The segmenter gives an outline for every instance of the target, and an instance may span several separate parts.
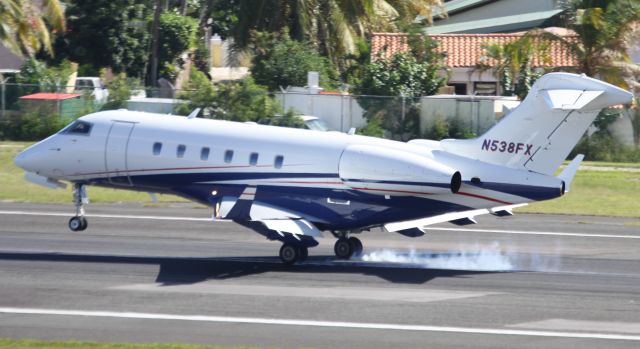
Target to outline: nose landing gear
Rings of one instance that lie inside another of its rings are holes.
[[[84,231],[88,227],[88,223],[86,218],[84,217],[85,213],[83,205],[84,203],[88,202],[86,195],[85,189],[83,184],[78,183],[74,183],[73,188],[73,200],[75,205],[76,211],[75,216],[70,219],[68,223],[70,230],[75,231]]]

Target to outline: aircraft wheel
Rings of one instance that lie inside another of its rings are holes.
[[[339,238],[336,242],[334,246],[334,252],[337,258],[340,259],[348,259],[352,256],[354,251],[351,244],[348,239],[344,238]]]
[[[87,228],[87,222],[85,218],[76,216],[71,218],[68,223],[70,230],[75,231],[81,231]]]
[[[362,253],[363,249],[363,245],[361,241],[358,238],[354,237],[350,237],[348,240],[348,241],[351,245],[353,251],[353,255],[359,255]]]
[[[86,230],[88,226],[88,222],[86,218],[84,217],[80,217],[80,218],[82,225],[80,231],[82,231]]]
[[[283,263],[288,264],[290,265],[295,263],[298,260],[299,256],[299,248],[293,245],[284,243],[286,244],[283,244],[280,250],[279,255]]]
[[[298,256],[297,261],[302,262],[306,260],[308,256],[308,248],[306,247],[298,247]]]

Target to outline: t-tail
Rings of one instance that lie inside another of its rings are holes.
[[[633,97],[631,93],[607,83],[581,75],[566,73],[550,73],[538,79],[523,102],[491,129],[477,139],[463,140],[446,139],[439,144],[446,151],[485,162],[549,175],[553,175],[603,108],[615,105],[630,103]]]

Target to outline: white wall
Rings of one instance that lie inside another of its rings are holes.
[[[346,132],[352,127],[360,129],[366,125],[366,121],[363,116],[364,110],[360,107],[355,98],[350,95],[342,94],[314,94],[310,93],[304,88],[291,88],[286,92],[276,93],[276,98],[281,104],[285,111],[292,109],[299,114],[315,116],[323,120],[333,129],[340,131]]]

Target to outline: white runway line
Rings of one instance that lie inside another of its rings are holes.
[[[536,235],[561,236],[598,238],[636,239],[640,239],[640,235],[625,235],[603,234],[587,234],[577,233],[555,232],[525,231],[508,230],[486,229],[453,228],[437,227],[433,227],[427,226],[425,230],[438,231],[467,232],[494,233],[501,234]],[[103,218],[137,219],[158,220],[191,221],[222,222],[230,222],[230,220],[192,217],[160,216],[146,216],[103,214],[87,214],[86,217]],[[0,215],[17,215],[40,216],[54,216],[71,217],[73,213],[64,213],[37,211],[6,211],[0,211]]]
[[[459,333],[493,335],[504,335],[571,338],[617,340],[640,341],[640,336],[615,334],[580,332],[567,332],[524,330],[460,327],[392,324],[327,321],[259,318],[195,315],[179,315],[155,313],[122,312],[104,311],[92,311],[24,308],[17,308],[1,307],[0,314],[10,314],[56,316],[71,316],[138,319],[145,320],[163,320],[209,322],[214,323],[231,323],[265,325],[277,325],[338,328],[410,331]]]

